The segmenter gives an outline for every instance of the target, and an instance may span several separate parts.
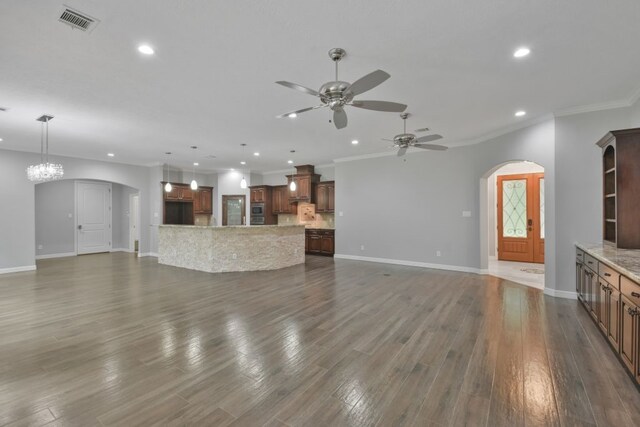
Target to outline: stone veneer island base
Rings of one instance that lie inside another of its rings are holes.
[[[225,226],[217,227],[207,226],[159,225],[159,253],[158,262],[162,264],[213,273],[268,270],[273,270],[305,263],[305,229],[303,225],[281,226]]]

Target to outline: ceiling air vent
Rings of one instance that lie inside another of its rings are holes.
[[[83,31],[92,31],[93,29],[99,22],[98,20],[87,15],[79,12],[67,7],[65,7],[62,11],[59,17],[59,21],[64,23],[74,28],[79,29]]]

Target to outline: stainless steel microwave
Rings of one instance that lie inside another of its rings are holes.
[[[264,209],[265,211],[265,204],[263,203],[252,203],[251,206],[251,215],[254,216],[264,216],[265,214]]]

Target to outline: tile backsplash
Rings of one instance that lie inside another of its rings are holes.
[[[278,225],[285,225],[302,224],[309,228],[328,228],[332,229],[335,228],[335,217],[333,213],[315,213],[313,220],[304,221],[299,215],[294,215],[282,214],[278,215]]]

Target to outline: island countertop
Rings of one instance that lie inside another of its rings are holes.
[[[303,225],[292,225],[278,226],[274,225],[254,226],[206,226],[184,225],[159,225],[159,263],[179,267],[209,272],[222,272],[272,270],[305,263],[305,231]]]

